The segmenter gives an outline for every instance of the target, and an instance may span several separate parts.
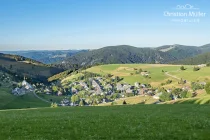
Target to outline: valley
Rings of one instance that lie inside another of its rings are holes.
[[[210,140],[210,54],[209,27],[210,19],[209,12],[210,0],[179,1],[155,0],[35,0],[0,0],[0,134],[0,140]],[[188,16],[179,15],[173,13],[188,13]]]
[[[15,89],[17,93],[17,102],[21,99],[31,102],[31,105],[21,106],[16,106],[13,108],[27,108],[45,106],[45,107],[50,106],[50,103],[55,103],[60,106],[73,106],[114,105],[122,105],[124,101],[128,104],[150,104],[163,103],[169,101],[177,101],[184,98],[199,98],[200,94],[205,95],[206,93],[204,89],[205,85],[209,80],[210,71],[210,67],[204,66],[197,71],[193,71],[195,66],[189,65],[185,65],[153,64],[110,64],[108,65],[103,65],[95,66],[82,70],[78,70],[71,73],[62,78],[48,84],[40,83],[33,84],[33,86],[29,84],[29,87],[32,87],[32,90],[27,89],[23,83],[29,83],[23,81],[21,86]],[[16,86],[11,82],[11,86],[7,88],[9,96],[14,96],[11,92]],[[35,104],[29,99],[33,97],[37,101],[41,102],[40,106]],[[2,108],[8,109],[13,107],[8,107],[2,105]],[[22,96],[21,90],[25,91]],[[3,101],[4,96],[0,97]],[[184,70],[180,69],[184,66]]]
[[[30,92],[26,90],[21,86],[17,86],[26,76],[26,81],[34,88],[31,92],[35,98],[44,103],[55,103],[60,106],[97,105],[103,104],[104,105],[119,105],[124,101],[129,104],[135,104],[142,103],[149,104],[160,103],[171,100],[176,100],[184,98],[190,98],[198,96],[198,89],[200,94],[206,94],[204,89],[205,85],[209,81],[210,67],[201,63],[194,65],[187,65],[189,63],[184,63],[185,65],[165,64],[154,64],[161,61],[181,64],[173,60],[183,59],[181,58],[191,59],[190,56],[195,56],[195,60],[206,53],[201,54],[203,49],[207,50],[209,44],[202,47],[175,45],[166,45],[154,49],[146,48],[137,48],[130,46],[122,45],[120,46],[112,46],[90,51],[79,52],[69,57],[61,63],[47,65],[42,63],[22,56],[1,54],[0,61],[2,62],[0,66],[2,71],[9,74],[11,77],[11,86],[7,89],[11,91],[16,87],[20,87],[16,89],[20,93],[23,88],[24,94]],[[92,55],[98,57],[97,60],[104,60],[102,61],[95,61]],[[154,63],[152,64],[139,64],[135,62]],[[108,63],[113,63],[121,61],[119,64],[105,64]],[[48,51],[49,55],[56,52]],[[115,58],[110,61],[111,57]],[[64,61],[68,61],[69,67],[66,62]],[[87,60],[91,57],[91,61]],[[181,62],[186,60],[178,60]],[[78,63],[70,63],[73,61]],[[184,70],[180,69],[184,66]],[[198,70],[194,71],[198,66]],[[136,102],[134,98],[138,98]],[[99,56],[96,54],[102,54]],[[81,59],[78,57],[84,57]]]

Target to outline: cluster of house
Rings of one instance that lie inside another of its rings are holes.
[[[74,94],[76,94],[80,91],[72,86],[79,85],[84,89],[81,90],[85,90],[88,91],[94,95],[111,95],[117,92],[120,93],[128,93],[126,94],[135,93],[133,94],[138,95],[150,93],[153,91],[148,88],[147,89],[147,85],[138,83],[139,82],[135,82],[134,85],[132,85],[125,83],[119,83],[113,84],[109,83],[105,84],[102,83],[107,83],[103,81],[103,78],[99,77],[95,77],[97,78],[89,78],[89,80],[93,88],[88,87],[87,83],[83,82],[84,81],[76,82],[75,82],[70,85],[71,87],[72,85],[71,92]],[[123,94],[122,97],[124,96]]]
[[[103,93],[104,88],[101,83],[102,82],[102,78],[100,77],[96,77],[98,78],[89,78],[89,80],[91,84],[94,89],[92,89],[88,86],[86,82],[81,81],[72,83],[70,86],[72,87],[71,90],[71,92],[74,94],[76,94],[80,91],[72,86],[80,85],[84,90],[91,92],[89,93],[92,93],[98,95],[102,93]]]
[[[16,87],[16,88],[12,90],[12,94],[18,96],[26,94],[28,92],[32,92],[34,89],[34,87],[25,80],[25,77],[24,80],[22,82],[20,87]]]

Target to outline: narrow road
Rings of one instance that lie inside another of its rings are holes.
[[[52,103],[51,102],[38,96],[35,92],[34,90],[33,92],[34,96],[43,101],[48,103]]]
[[[175,79],[180,80],[182,79],[180,78],[170,74],[167,72],[165,72],[165,76],[166,75]],[[186,80],[186,81],[189,85],[191,83]]]
[[[165,72],[166,75],[175,79],[180,80],[182,79],[177,77],[173,75],[172,75],[167,72]]]

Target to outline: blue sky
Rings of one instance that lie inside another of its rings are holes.
[[[156,47],[161,45],[170,44],[198,45],[203,45],[210,42],[209,35],[210,37],[210,17],[209,0],[178,0],[174,1],[164,0],[149,0],[145,1],[137,0],[0,0],[0,50],[38,50],[71,49],[91,49],[100,48],[106,46],[126,44],[138,47]],[[206,12],[206,17],[200,17],[200,23],[194,23],[172,22],[170,17],[163,16],[165,11],[174,12],[180,12],[174,9],[178,5],[184,5],[189,4],[199,9],[200,12]]]

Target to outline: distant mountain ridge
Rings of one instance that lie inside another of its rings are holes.
[[[90,66],[98,64],[102,64],[131,63],[172,63],[172,62],[192,57],[201,54],[205,52],[210,52],[210,45],[206,45],[198,47],[196,46],[189,46],[174,44],[176,45],[168,45],[162,46],[155,48],[139,48],[127,45],[111,46],[106,47],[89,51],[87,52],[81,52],[74,55],[66,58],[62,63],[55,65],[57,66],[66,69],[70,68],[72,65],[76,65],[79,67]]]
[[[38,51],[29,51],[9,52],[6,53],[12,53],[22,55],[41,62],[49,64],[54,63],[52,66],[67,70],[68,69],[77,69],[83,67],[88,67],[94,65],[101,64],[105,64],[128,63],[166,63],[175,63],[185,59],[187,59],[210,51],[210,43],[202,46],[190,46],[175,44],[173,45],[166,45],[155,48],[149,48],[151,47],[144,48],[140,48],[132,46],[127,45],[109,46],[98,49],[90,50],[72,50]]]
[[[22,56],[35,60],[46,64],[50,64],[54,63],[59,62],[70,56],[71,56],[80,52],[85,52],[89,50],[30,50],[28,51],[2,51],[2,53],[9,54],[18,55]]]

